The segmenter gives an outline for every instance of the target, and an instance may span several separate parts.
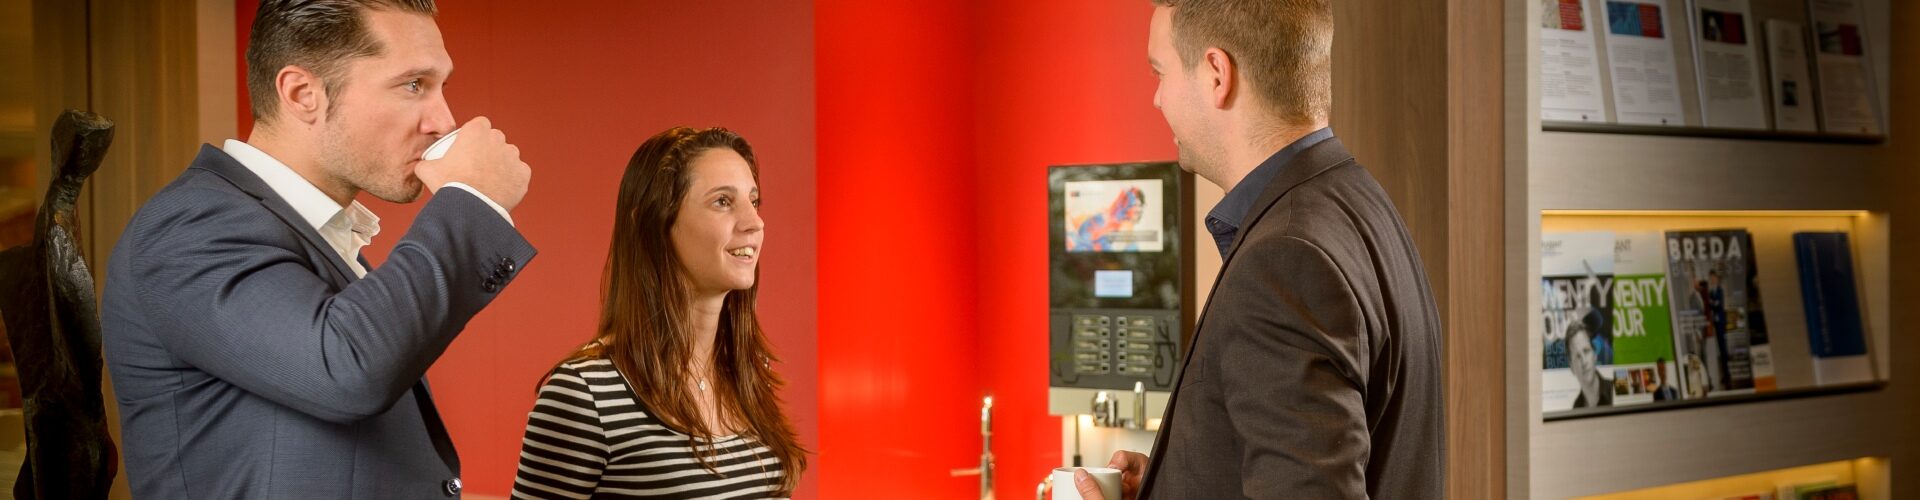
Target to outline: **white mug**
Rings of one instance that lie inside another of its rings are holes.
[[[457,129],[439,138],[426,149],[422,155],[422,159],[426,161],[437,160],[444,156],[450,148],[457,137],[459,130]]]
[[[1121,500],[1121,480],[1122,472],[1118,469],[1102,467],[1086,467],[1085,470],[1090,474],[1107,500]],[[1075,467],[1061,467],[1054,469],[1052,476],[1052,499],[1057,500],[1082,500],[1075,483]]]

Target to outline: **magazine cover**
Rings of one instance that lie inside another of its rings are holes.
[[[1750,233],[1743,229],[1670,232],[1666,233],[1668,272],[1675,348],[1685,399],[1770,391],[1774,389],[1771,353],[1759,290],[1756,286],[1756,269]]]
[[[1612,294],[1612,321],[1613,364],[1607,367],[1617,380],[1631,380],[1624,390],[1614,395],[1614,406],[1621,406],[1679,399],[1681,385],[1676,367],[1665,254],[1661,234],[1656,232],[1619,233],[1614,242],[1614,256]]]
[[[1665,126],[1688,126],[1686,108],[1691,105],[1680,97],[1692,89],[1682,89],[1677,55],[1675,31],[1668,24],[1673,3],[1669,0],[1604,0],[1595,4],[1604,19],[1605,61],[1610,79],[1616,123]],[[1683,27],[1676,31],[1683,40],[1687,30]]]
[[[1815,72],[1818,79],[1819,114],[1822,132],[1879,136],[1883,130],[1882,110],[1872,61],[1869,52],[1872,47],[1865,23],[1867,11],[1864,0],[1808,0],[1807,4],[1813,35],[1812,42]]]
[[[1872,381],[1876,379],[1875,368],[1870,358],[1848,235],[1844,232],[1798,232],[1793,235],[1801,287],[1803,304],[1816,385],[1831,385]]]
[[[1613,301],[1611,297],[1614,257],[1614,238],[1611,232],[1543,233],[1541,254],[1543,338],[1542,412],[1556,412],[1579,408],[1612,406],[1616,393],[1631,389],[1631,376],[1620,378],[1609,370],[1613,363],[1612,332]]]
[[[1540,31],[1540,107],[1542,120],[1593,122],[1606,122],[1604,86],[1598,49],[1599,43],[1594,16],[1590,14],[1583,0],[1540,0],[1542,12]]]
[[[1691,32],[1701,116],[1703,124],[1708,127],[1767,129],[1769,124],[1758,38],[1753,36],[1755,24],[1752,8],[1748,0],[1688,0]]]

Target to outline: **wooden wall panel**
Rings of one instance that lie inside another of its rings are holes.
[[[1914,248],[1920,247],[1920,198],[1912,195],[1920,186],[1920,123],[1920,64],[1916,64],[1915,54],[1920,54],[1920,33],[1911,28],[1920,25],[1920,3],[1909,1],[1892,1],[1890,26],[1906,28],[1890,30],[1890,83],[1884,92],[1888,111],[1887,142],[1882,160],[1878,165],[1878,195],[1892,214],[1888,217],[1891,239],[1890,305],[1892,336],[1911,335],[1908,325],[1920,325],[1920,309],[1910,306],[1920,302],[1920,294],[1912,287],[1898,284],[1920,282],[1920,265],[1916,265]],[[1920,418],[1920,387],[1913,383],[1920,375],[1920,344],[1896,337],[1889,347],[1891,377],[1895,381],[1884,389],[1893,403],[1882,421],[1892,423],[1903,422],[1904,435],[1894,438],[1902,443],[1892,458],[1890,496],[1894,498],[1920,497],[1920,475],[1913,472],[1920,460],[1920,434],[1911,423]]]
[[[1334,97],[1332,127],[1362,165],[1368,168],[1392,197],[1420,249],[1437,298],[1445,304],[1448,276],[1444,272],[1447,255],[1447,85],[1447,1],[1362,0],[1333,2],[1336,20],[1333,69]]]
[[[1447,297],[1444,313],[1449,334],[1447,341],[1449,498],[1506,498],[1505,408],[1504,267],[1502,252],[1505,236],[1504,112],[1503,5],[1499,0],[1453,0],[1448,2],[1447,71],[1448,216]]]
[[[1503,309],[1504,167],[1502,4],[1499,0],[1401,1],[1395,0],[1334,1],[1336,21],[1333,128],[1388,191],[1418,244],[1445,326],[1448,438],[1448,496],[1454,498],[1504,498],[1506,475]]]
[[[116,122],[115,138],[105,162],[92,179],[87,195],[81,199],[82,216],[89,238],[84,244],[98,284],[114,243],[139,204],[178,175],[192,159],[199,145],[196,25],[195,0],[92,0],[89,4],[90,62],[90,91],[92,111]]]
[[[33,19],[33,66],[38,76],[35,80],[35,164],[38,170],[34,192],[44,194],[51,178],[51,144],[45,140],[55,120],[64,109],[88,109],[87,74],[86,3],[61,0],[35,0],[31,8]]]
[[[62,85],[68,102],[59,106],[84,108],[116,122],[115,138],[105,162],[94,175],[80,201],[84,249],[99,287],[114,244],[139,206],[183,171],[202,143],[219,141],[234,134],[233,3],[229,0],[96,0],[73,2],[39,1],[43,4],[63,4],[57,11],[70,17],[77,11],[82,20],[63,20],[83,32],[78,46],[62,44],[63,56],[47,65],[84,75],[83,93],[75,93],[70,82]],[[120,442],[117,408],[109,379],[106,389],[108,419],[116,442]],[[130,498],[124,473],[116,478],[111,499]]]

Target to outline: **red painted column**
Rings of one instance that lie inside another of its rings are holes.
[[[952,477],[948,470],[975,466],[980,451],[978,412],[980,398],[976,303],[977,247],[989,243],[976,228],[976,190],[974,153],[971,1],[873,2],[822,0],[815,2],[819,174],[820,286],[821,479],[824,498],[970,498],[977,495],[977,477]]]

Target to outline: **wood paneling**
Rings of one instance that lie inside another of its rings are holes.
[[[1504,169],[1502,3],[1498,0],[1450,0],[1443,2],[1370,0],[1335,2],[1334,91],[1333,128],[1389,192],[1420,249],[1445,325],[1448,437],[1448,496],[1454,498],[1500,498],[1505,495],[1506,471],[1503,310]]]
[[[1447,340],[1449,499],[1506,498],[1505,393],[1504,290],[1503,257],[1505,199],[1503,85],[1504,77],[1502,7],[1500,0],[1453,0],[1448,2],[1447,71],[1448,216],[1447,297],[1445,317],[1449,334]]]
[[[91,110],[117,123],[114,142],[81,202],[83,223],[90,227],[85,247],[98,284],[114,242],[139,205],[180,173],[192,159],[199,144],[199,110],[195,0],[92,0],[89,4]]]
[[[1920,198],[1912,195],[1920,186],[1920,139],[1915,135],[1920,129],[1920,64],[1916,64],[1915,54],[1920,54],[1920,33],[1911,28],[1920,25],[1920,2],[1892,1],[1890,26],[1905,28],[1890,30],[1890,83],[1887,87],[1888,137],[1883,158],[1877,165],[1878,174],[1875,186],[1889,211],[1891,259],[1889,311],[1892,325],[1890,335],[1907,335],[1909,339],[1896,338],[1890,344],[1890,377],[1895,381],[1883,390],[1892,403],[1880,420],[1901,431],[1900,437],[1887,436],[1900,442],[1899,452],[1892,456],[1890,495],[1894,498],[1920,497],[1920,474],[1914,474],[1915,463],[1920,461],[1920,434],[1911,423],[1920,418],[1920,386],[1913,382],[1920,377],[1920,343],[1909,341],[1912,325],[1920,325],[1920,309],[1911,306],[1920,302],[1920,295],[1914,288],[1898,284],[1920,282],[1920,267],[1913,258],[1915,248],[1920,246]]]
[[[32,7],[32,36],[34,72],[39,76],[35,79],[34,118],[36,181],[33,193],[44,193],[51,178],[51,145],[47,138],[55,120],[64,109],[88,109],[87,72],[86,3],[63,0],[34,0]]]
[[[1336,21],[1333,69],[1333,129],[1362,165],[1368,168],[1392,197],[1420,249],[1437,299],[1445,304],[1448,278],[1445,268],[1447,253],[1448,86],[1446,2],[1409,2],[1398,0],[1333,1]]]
[[[49,41],[39,53],[53,55],[35,61],[51,77],[43,82],[40,117],[46,128],[62,108],[86,109],[116,122],[115,138],[104,163],[91,179],[79,203],[84,234],[82,244],[98,286],[104,283],[105,267],[118,236],[141,204],[184,170],[201,144],[234,135],[233,3],[229,0],[40,0],[36,2],[36,26],[50,27]],[[110,381],[105,382],[108,417],[115,441],[119,442],[119,416]],[[130,498],[123,468],[115,482],[112,499]]]

